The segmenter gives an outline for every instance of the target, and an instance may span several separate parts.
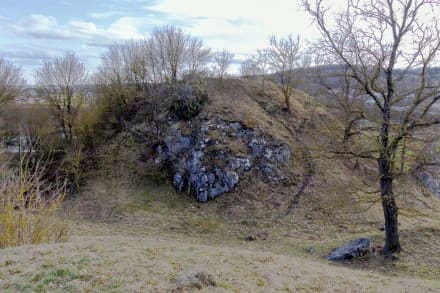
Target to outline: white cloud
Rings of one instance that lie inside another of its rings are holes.
[[[13,22],[8,18],[4,17],[0,17],[0,31],[8,34],[23,35],[30,36],[34,38],[40,39],[44,38],[49,39],[64,39],[66,38],[60,30],[56,28],[57,24],[56,18],[37,14],[34,14],[19,22]]]
[[[76,21],[72,21],[70,22],[69,23],[69,27],[71,31],[71,32],[79,34],[84,36],[91,35],[99,34],[104,32],[103,30],[99,30],[96,25],[92,22]]]
[[[225,48],[234,52],[237,60],[244,59],[258,49],[267,46],[270,35],[275,34],[279,36],[298,33],[304,38],[312,38],[316,36],[316,31],[306,13],[301,11],[299,0],[156,0],[107,0],[104,5],[98,5],[86,15],[72,15],[72,19],[65,20],[62,14],[54,16],[38,14],[33,14],[13,19],[0,16],[0,43],[10,51],[0,52],[5,55],[14,56],[13,51],[17,52],[15,58],[22,60],[40,59],[44,56],[58,54],[60,50],[68,49],[77,51],[79,55],[92,54],[88,60],[88,64],[99,61],[99,55],[103,47],[120,40],[134,39],[147,37],[152,27],[157,25],[172,24],[182,27],[186,32],[204,39],[207,45],[215,50]],[[66,0],[59,0],[66,5],[79,6],[76,1]],[[39,45],[42,51],[32,52],[26,52]],[[17,49],[10,50],[13,43],[21,45]]]
[[[34,64],[40,60],[43,59],[50,57],[50,53],[46,51],[33,48],[32,49],[26,48],[18,48],[11,50],[2,50],[0,51],[0,55],[3,57],[13,59],[20,59],[21,63],[25,63],[28,62],[32,64]]]
[[[156,5],[144,7],[150,11],[155,11],[187,23],[185,29],[195,35],[205,38],[210,46],[217,48],[225,47],[239,54],[250,54],[256,49],[267,45],[269,37],[273,35],[301,34],[305,38],[311,39],[316,37],[317,33],[308,16],[300,7],[300,1],[284,0],[272,0],[268,1],[260,0],[229,0],[217,1],[195,0],[163,0]]]
[[[145,24],[145,19],[141,18],[131,17],[122,17],[110,25],[108,32],[116,38],[121,39],[142,38],[144,35],[139,32],[139,27]]]
[[[91,13],[90,16],[91,18],[96,19],[98,20],[105,19],[120,15],[123,13],[119,11],[108,11],[106,12],[99,12]]]
[[[141,27],[151,24],[151,21],[145,18],[124,16],[117,19],[113,22],[106,26],[98,26],[96,23],[88,21],[73,20],[61,25],[55,17],[36,14],[33,14],[21,21],[15,22],[5,18],[0,18],[0,32],[2,26],[6,28],[5,32],[20,36],[25,36],[40,39],[65,40],[76,40],[89,42],[95,44],[105,45],[117,40],[121,40],[141,38],[146,35],[140,32]]]
[[[42,30],[57,26],[57,21],[55,17],[42,15],[38,14],[31,14],[23,23],[24,25],[35,30]]]

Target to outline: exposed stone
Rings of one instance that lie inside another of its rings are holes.
[[[174,173],[173,184],[178,191],[181,192],[182,192],[185,184],[184,182],[183,173],[179,172]]]
[[[423,167],[416,171],[416,175],[422,184],[436,197],[440,198],[440,143],[432,143],[426,147],[423,151],[423,159],[427,164]]]
[[[253,241],[257,240],[257,238],[255,234],[251,233],[252,234],[248,234],[245,239],[247,241]]]
[[[310,254],[313,254],[315,252],[315,248],[312,246],[308,246],[310,247],[305,248],[305,251]]]
[[[349,260],[355,258],[361,257],[367,254],[370,250],[370,239],[366,238],[359,238],[333,250],[328,254],[327,259],[334,261],[338,261]]]
[[[428,171],[423,171],[418,174],[419,179],[433,195],[440,198],[440,170],[436,170],[438,171],[436,173]]]
[[[177,133],[173,135],[168,135],[165,139],[165,143],[168,149],[171,154],[178,154],[182,152],[183,151],[190,149],[194,144],[191,137],[183,136],[179,133]]]
[[[207,287],[216,287],[217,283],[212,275],[201,271],[195,273],[187,273],[183,272],[179,274],[176,278],[176,283],[179,285],[175,292],[180,292],[185,290],[182,288],[193,289],[201,290]]]
[[[260,231],[256,233],[256,237],[259,239],[263,240],[267,240],[269,237],[269,232],[267,231]]]
[[[259,231],[255,233],[249,233],[245,238],[246,241],[266,240],[269,238],[269,232],[265,231]]]
[[[291,156],[289,147],[258,131],[245,127],[241,122],[230,122],[217,118],[202,121],[196,129],[191,129],[192,136],[182,135],[185,124],[178,122],[171,122],[162,144],[156,148],[157,157],[155,163],[167,165],[172,173],[173,184],[178,192],[189,191],[199,202],[205,202],[222,194],[230,192],[237,186],[242,175],[253,170],[260,172],[264,179],[273,182],[281,182],[287,178],[279,166],[286,166]],[[228,143],[232,143],[237,149],[230,148]]]

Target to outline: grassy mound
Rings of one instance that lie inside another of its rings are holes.
[[[0,259],[0,289],[8,291],[106,291],[110,292],[141,291],[191,292],[198,290],[213,292],[322,291],[326,292],[343,291],[439,291],[440,259],[437,252],[440,239],[440,202],[410,176],[401,176],[396,183],[400,213],[400,227],[403,250],[398,260],[392,262],[373,255],[359,261],[342,264],[329,263],[322,257],[335,247],[360,236],[371,237],[374,246],[383,244],[383,217],[377,189],[376,163],[360,160],[356,169],[354,160],[335,158],[325,155],[325,148],[333,142],[340,141],[342,131],[340,122],[326,108],[304,93],[296,91],[292,97],[292,113],[283,110],[284,100],[274,84],[267,83],[263,93],[259,83],[253,81],[231,80],[209,86],[209,99],[194,119],[218,117],[227,121],[239,121],[249,128],[258,128],[290,146],[293,156],[288,163],[295,185],[269,184],[250,176],[243,179],[233,191],[203,205],[188,196],[176,193],[169,183],[169,178],[158,176],[139,161],[139,157],[146,147],[141,145],[127,132],[120,132],[98,150],[99,167],[78,196],[65,204],[75,212],[70,225],[76,228],[68,242],[61,244],[39,245],[3,250]],[[309,174],[311,178],[303,185]]]

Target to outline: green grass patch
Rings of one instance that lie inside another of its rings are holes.
[[[46,272],[42,272],[37,274],[32,277],[31,282],[36,283],[36,285],[34,288],[36,292],[53,292],[53,290],[58,289],[65,291],[73,291],[74,287],[69,283],[75,280],[86,280],[90,278],[89,276],[77,273],[65,268],[57,268]]]

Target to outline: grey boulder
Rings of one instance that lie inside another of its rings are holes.
[[[327,255],[327,259],[334,261],[339,261],[348,260],[360,257],[366,255],[370,250],[370,239],[366,238],[359,238],[333,250]]]

